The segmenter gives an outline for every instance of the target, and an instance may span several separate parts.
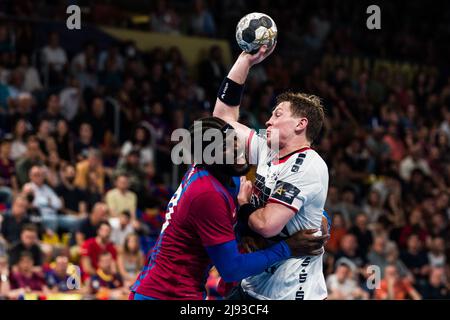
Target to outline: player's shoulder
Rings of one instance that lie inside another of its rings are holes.
[[[224,193],[225,189],[216,178],[206,170],[201,169],[196,172],[198,174],[195,178],[190,181],[189,191],[188,193],[191,198],[196,199],[194,198],[203,199],[208,197],[217,198],[223,191]]]
[[[288,165],[294,165],[303,166],[305,167],[313,165],[315,167],[326,168],[327,170],[327,165],[323,159],[318,153],[316,150],[312,149],[308,148],[310,149],[303,150],[292,155],[287,162]]]
[[[291,156],[285,165],[285,173],[292,176],[292,173],[298,173],[297,177],[301,176],[303,177],[308,176],[312,178],[317,176],[328,175],[328,168],[326,163],[320,155],[313,149],[308,149],[297,153]]]
[[[328,172],[328,167],[325,161],[324,160],[316,150],[312,149],[309,149],[305,152],[310,156],[306,157],[315,168]]]

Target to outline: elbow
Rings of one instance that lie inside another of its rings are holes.
[[[218,108],[215,108],[213,112],[213,116],[221,119],[227,122],[234,120],[232,119],[224,112]]]
[[[227,122],[234,121],[236,121],[236,119],[234,119],[232,114],[230,114],[230,110],[226,110],[226,108],[215,107],[213,111],[213,116],[221,119]]]

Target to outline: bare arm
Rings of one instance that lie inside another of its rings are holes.
[[[81,247],[81,246],[85,240],[85,238],[84,234],[80,232],[76,232],[75,237],[76,237],[76,241],[77,245]]]
[[[262,46],[256,54],[252,55],[246,52],[242,52],[231,69],[228,74],[228,78],[237,83],[243,85],[247,78],[250,68],[254,65],[262,61],[273,52],[275,45],[269,50],[266,46]],[[212,116],[218,117],[227,122],[235,128],[239,137],[245,141],[250,133],[251,129],[239,123],[238,124],[239,114],[239,105],[235,106],[229,106],[217,98]]]
[[[417,290],[412,287],[411,288],[408,293],[410,297],[414,300],[422,300],[422,296],[417,292]]]
[[[265,207],[257,210],[250,215],[249,220],[249,224],[250,228],[265,238],[269,238],[275,236],[281,232],[284,227],[295,214],[294,210],[291,209],[283,205],[275,203],[268,203]]]
[[[129,278],[124,266],[123,256],[122,253],[120,253],[117,258],[117,264],[119,272],[123,279],[126,280]]]
[[[81,265],[84,271],[90,275],[91,275],[95,274],[95,270],[92,265],[90,260],[89,257],[84,256],[82,257],[81,258]]]

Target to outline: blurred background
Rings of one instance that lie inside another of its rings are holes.
[[[327,117],[321,136],[314,146],[327,163],[330,171],[330,184],[326,208],[334,219],[324,265],[330,299],[441,299],[450,297],[449,237],[450,151],[450,3],[446,1],[388,1],[275,1],[87,0],[0,0],[0,299],[127,299],[129,285],[133,283],[157,237],[164,218],[166,205],[186,168],[173,165],[170,159],[172,130],[187,127],[196,119],[211,114],[217,90],[239,52],[234,36],[237,22],[245,14],[256,11],[270,15],[278,25],[278,45],[271,57],[251,70],[241,105],[241,121],[256,130],[264,128],[277,94],[287,89],[315,94],[323,99]],[[381,30],[368,30],[366,9],[372,3],[381,7]],[[76,3],[81,9],[81,30],[68,30],[66,7]],[[213,270],[208,281],[209,299],[221,299],[217,292],[218,274]],[[370,272],[366,266],[376,266],[382,280],[375,290],[370,285]]]

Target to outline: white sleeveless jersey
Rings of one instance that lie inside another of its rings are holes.
[[[251,203],[258,207],[263,207],[269,202],[274,202],[287,206],[296,212],[295,216],[289,221],[280,234],[281,237],[286,237],[300,230],[307,229],[320,229],[324,207],[327,195],[329,178],[327,165],[317,152],[309,148],[305,148],[277,160],[276,155],[267,145],[266,139],[257,135],[252,131],[248,140],[249,163],[257,163],[256,179],[251,198]],[[241,282],[242,289],[253,297],[263,300],[283,300],[324,299],[328,296],[322,268],[322,255],[298,258],[291,258],[275,264],[259,275],[248,277]],[[320,231],[316,234],[321,235]]]

